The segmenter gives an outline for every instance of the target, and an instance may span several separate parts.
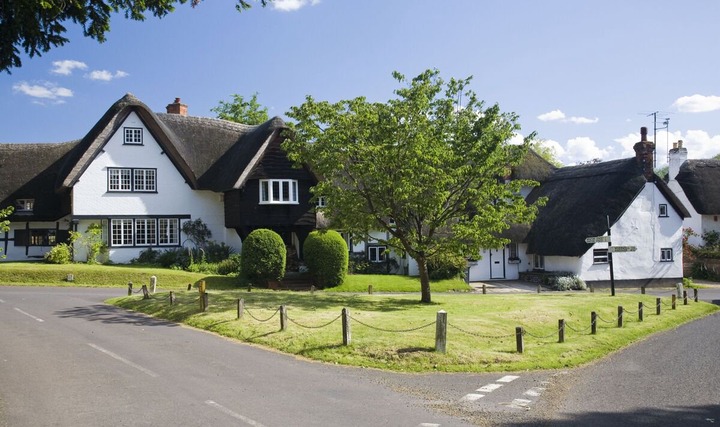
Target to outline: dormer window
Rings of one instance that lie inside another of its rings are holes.
[[[260,204],[298,204],[298,189],[297,180],[281,179],[269,179],[267,180],[260,180]]]
[[[124,130],[124,144],[133,145],[143,145],[143,129],[139,128],[125,127]]]
[[[26,212],[24,213],[29,213],[33,211],[34,207],[34,199],[17,199],[16,202],[16,212],[19,213]]]

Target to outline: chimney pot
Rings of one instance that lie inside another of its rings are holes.
[[[679,143],[675,142],[673,144],[673,150],[677,149],[678,148],[678,144]]]
[[[682,148],[683,146],[683,140],[678,140],[678,143],[677,144],[678,148]]]
[[[647,141],[647,127],[641,127],[641,131],[640,129],[641,135],[641,141]]]

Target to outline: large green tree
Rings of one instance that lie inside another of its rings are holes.
[[[257,100],[257,93],[254,93],[251,99],[247,102],[242,95],[234,94],[231,102],[220,101],[218,106],[210,109],[218,115],[218,118],[235,122],[252,125],[262,124],[269,119],[267,108],[260,105]]]
[[[519,128],[516,114],[501,112],[497,104],[486,107],[468,87],[471,79],[452,79],[445,83],[437,70],[428,70],[409,81],[396,71],[393,75],[401,87],[395,91],[396,97],[384,103],[372,103],[361,97],[335,103],[319,102],[308,96],[302,105],[292,108],[286,115],[295,120],[284,145],[293,161],[307,164],[323,179],[314,189],[315,195],[327,197],[326,213],[332,226],[367,238],[371,230],[383,230],[391,237],[384,243],[416,259],[419,269],[421,288],[421,302],[431,303],[431,295],[427,263],[435,256],[452,253],[477,257],[481,248],[496,248],[508,243],[499,234],[513,223],[527,223],[534,218],[536,207],[527,205],[519,192],[523,185],[536,185],[530,181],[508,181],[509,169],[521,161],[534,135],[530,135],[521,146],[507,144]]]
[[[84,35],[100,42],[105,42],[105,33],[110,30],[110,18],[113,13],[124,13],[126,18],[143,21],[147,12],[160,18],[174,11],[175,5],[187,3],[189,0],[0,0],[0,71],[10,72],[11,68],[22,66],[20,55],[21,48],[29,57],[40,56],[53,48],[64,45],[69,41],[64,35],[67,31],[65,25],[70,22],[82,25]],[[250,0],[236,0],[236,10],[241,11],[251,7]],[[198,5],[201,0],[190,0],[192,7]],[[263,6],[273,0],[259,0]]]

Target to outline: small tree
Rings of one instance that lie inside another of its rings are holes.
[[[286,248],[282,239],[276,232],[268,229],[256,229],[248,235],[243,244],[241,255],[241,271],[244,276],[254,284],[265,284],[269,281],[276,280],[280,280],[284,277],[286,264]]]
[[[197,219],[183,223],[182,227],[182,231],[195,246],[200,249],[204,249],[207,245],[212,235],[211,231],[201,218],[197,218]]]
[[[7,208],[0,210],[0,232],[5,232],[9,231],[10,221],[6,218],[11,215],[14,210],[13,206],[8,206]],[[0,248],[0,257],[5,258],[6,254],[2,254],[2,248]]]
[[[245,101],[243,96],[236,94],[233,95],[233,100],[230,102],[221,101],[217,107],[211,108],[211,111],[217,113],[218,118],[239,123],[251,125],[258,125],[264,123],[269,119],[268,115],[268,111],[266,107],[262,107],[257,101],[257,93],[255,93],[249,101]]]
[[[87,252],[87,264],[94,264],[98,263],[98,256],[103,253],[107,252],[107,246],[102,237],[102,225],[95,223],[91,223],[87,228],[84,234],[73,232],[71,232],[71,242],[75,242],[80,245],[84,246]]]
[[[334,230],[312,231],[304,242],[303,251],[305,262],[315,279],[315,283],[321,287],[333,287],[342,284],[348,271],[349,255],[347,244],[340,234]]]

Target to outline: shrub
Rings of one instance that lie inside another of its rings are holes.
[[[248,235],[243,244],[243,248],[241,254],[241,270],[244,276],[250,281],[255,284],[266,284],[267,281],[274,280],[281,280],[285,273],[286,261],[286,248],[282,239],[278,234],[271,230],[267,229],[256,229]]]
[[[375,274],[384,275],[391,274],[399,268],[397,261],[393,258],[387,256],[385,262],[370,262],[366,253],[362,252],[354,252],[349,255],[349,265],[348,269],[351,274]]]
[[[218,263],[217,273],[223,275],[236,274],[240,274],[241,264],[241,255],[236,253],[232,254],[226,259]]]
[[[310,272],[314,277],[316,285],[320,287],[333,287],[342,284],[347,274],[349,258],[347,245],[345,241],[339,233],[333,230],[312,231],[304,242],[303,250],[305,262]]]
[[[130,262],[133,264],[149,264],[151,265],[157,263],[160,253],[152,248],[148,248],[142,251],[141,251],[137,258],[132,259]]]
[[[210,263],[218,263],[227,259],[236,251],[231,247],[222,242],[219,243],[214,241],[210,241],[207,245],[205,249],[205,253],[206,261]]]
[[[560,291],[575,290],[583,290],[587,288],[586,283],[578,276],[568,272],[561,272],[547,277],[547,285],[551,287],[552,289]]]
[[[465,278],[467,266],[467,260],[462,256],[454,254],[438,254],[428,260],[428,268],[429,278],[432,280],[442,280],[460,277],[461,278]]]
[[[187,268],[190,264],[190,257],[188,253],[187,249],[178,248],[176,249],[168,249],[164,251],[159,253],[157,257],[157,263],[161,266],[167,268],[178,268],[183,269]]]
[[[67,264],[72,262],[72,253],[71,246],[65,243],[61,243],[52,247],[44,256],[45,262],[53,264]]]
[[[218,268],[218,263],[213,263],[202,261],[196,263],[192,263],[185,269],[188,271],[197,273],[212,274],[217,274]]]

